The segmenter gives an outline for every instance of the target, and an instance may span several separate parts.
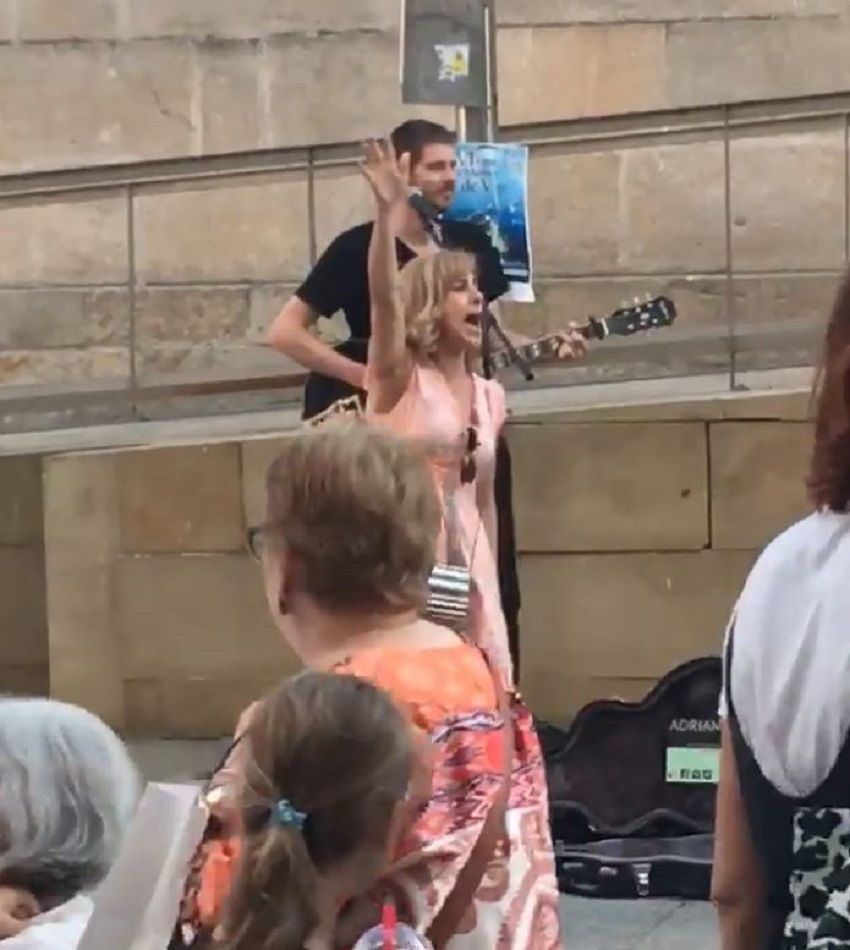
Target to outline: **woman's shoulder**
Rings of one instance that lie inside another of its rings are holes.
[[[747,584],[748,588],[760,588],[767,584],[783,586],[787,580],[805,580],[813,571],[821,571],[832,562],[840,561],[850,567],[850,515],[824,511],[812,513],[788,527],[767,545],[758,558],[750,573]]]
[[[832,613],[850,608],[850,589],[845,580],[850,570],[850,515],[827,512],[816,512],[793,524],[767,545],[750,571],[733,613],[731,624],[735,632],[736,656],[745,643],[749,643],[756,655],[764,644],[778,650],[783,643],[790,649],[797,649],[802,631],[807,630],[807,640],[813,636],[818,625],[812,626],[804,620],[816,604]],[[799,637],[791,636],[791,629],[797,630]]]
[[[422,648],[404,647],[380,647],[359,652],[337,667],[338,671],[362,677],[388,691],[400,703],[414,712],[414,719],[422,718],[415,713],[431,710],[425,716],[429,720],[434,710],[441,710],[448,714],[476,708],[493,709],[497,706],[492,676],[479,648],[459,639],[449,644],[426,646]]]

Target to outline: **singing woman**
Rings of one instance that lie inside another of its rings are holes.
[[[443,522],[439,559],[464,565],[470,569],[477,593],[472,612],[470,633],[511,686],[513,679],[506,624],[500,601],[497,559],[496,514],[493,490],[497,439],[506,419],[505,395],[500,383],[477,376],[470,368],[481,351],[484,298],[478,286],[475,259],[464,252],[441,250],[414,259],[398,274],[394,251],[399,207],[409,201],[407,155],[398,162],[390,146],[372,140],[367,143],[362,169],[375,198],[376,216],[369,254],[369,278],[372,328],[366,377],[367,410],[371,418],[400,434],[420,441],[432,450],[433,470],[442,502]],[[582,356],[585,346],[581,335],[573,329],[562,335],[558,354],[562,359]]]

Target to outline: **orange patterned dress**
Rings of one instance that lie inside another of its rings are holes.
[[[415,808],[390,870],[372,894],[356,898],[355,918],[376,920],[387,897],[393,897],[400,917],[424,935],[438,914],[468,860],[504,779],[503,760],[504,727],[489,666],[478,648],[460,640],[456,645],[418,649],[383,647],[361,651],[336,667],[334,671],[358,676],[386,690],[407,715],[419,738],[428,749],[429,781],[422,794],[416,794]],[[529,710],[516,695],[512,700],[513,738],[510,793],[506,817],[507,837],[495,853],[458,933],[445,946],[445,950],[556,950],[560,947],[559,900],[549,822],[548,798],[542,754]],[[216,923],[239,854],[238,839],[223,837],[202,846],[190,881],[182,921],[193,934],[209,933]],[[191,938],[181,945],[195,946]]]
[[[491,674],[478,648],[461,642],[454,646],[419,650],[383,648],[363,651],[338,667],[338,671],[362,677],[389,692],[408,715],[413,725],[431,738],[433,765],[431,793],[402,840],[397,859],[386,880],[402,915],[425,933],[452,889],[472,850],[503,779],[502,758],[504,735]],[[496,852],[458,934],[447,944],[447,950],[552,950],[561,946],[558,909],[558,892],[549,822],[548,798],[542,755],[529,710],[516,697],[512,704],[514,744],[507,822],[507,843]]]

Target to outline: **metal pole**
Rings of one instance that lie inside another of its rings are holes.
[[[129,364],[129,378],[128,382],[132,397],[131,408],[131,413],[134,418],[138,418],[139,412],[135,399],[138,389],[138,367],[136,313],[137,309],[137,274],[136,263],[134,201],[135,187],[129,183],[126,188],[127,261],[128,322]]]
[[[486,64],[487,104],[485,108],[463,108],[464,117],[461,131],[461,124],[458,124],[458,136],[461,141],[486,142],[494,142],[498,126],[497,102],[498,98],[497,67],[497,35],[496,0],[484,0]]]
[[[733,276],[732,216],[731,199],[731,152],[729,110],[728,104],[724,109],[723,137],[724,153],[724,211],[726,268],[725,281],[725,302],[729,364],[729,390],[734,391],[737,386],[737,365],[735,325],[735,310]]]

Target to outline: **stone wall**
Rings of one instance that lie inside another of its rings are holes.
[[[678,403],[516,416],[509,429],[515,460],[515,498],[523,593],[523,688],[536,713],[561,721],[592,697],[641,697],[658,677],[682,660],[719,651],[728,614],[755,554],[768,539],[806,510],[803,483],[810,434],[805,396],[742,396]],[[231,442],[71,454],[45,460],[45,525],[51,691],[53,695],[84,704],[133,735],[206,736],[227,733],[239,709],[296,664],[268,620],[259,571],[243,549],[244,527],[262,520],[264,474],[283,436]],[[14,663],[44,662],[44,635],[23,637],[20,601],[10,592],[0,602],[13,615],[0,631],[0,690],[18,685]]]
[[[354,140],[414,113],[450,119],[443,110],[402,108],[397,85],[398,0],[274,0],[75,0],[0,0],[0,174]],[[311,260],[338,230],[369,214],[364,188],[353,166],[318,171],[312,200],[303,172],[141,188],[132,200],[118,188],[17,199],[0,197],[0,383],[68,385],[88,380],[124,380],[130,372],[130,282],[135,274],[138,376],[219,370],[240,373],[280,368],[281,362],[261,346],[266,327]],[[836,0],[499,0],[499,86],[503,127],[536,122],[846,90],[850,81],[846,2]],[[539,306],[512,308],[511,320],[520,331],[540,332],[646,292],[669,291],[679,303],[681,326],[723,329],[725,253],[723,149],[717,130],[666,138],[660,134],[628,141],[534,148],[530,188]],[[736,320],[741,323],[820,317],[847,255],[845,122],[839,118],[736,131],[731,153]]]
[[[164,373],[222,371],[241,373],[281,368],[282,360],[263,345],[268,325],[310,265],[312,228],[320,250],[342,229],[365,219],[369,211],[367,191],[354,165],[316,171],[312,189],[304,172],[288,171],[191,183],[139,186],[131,199],[120,190],[0,202],[0,382],[70,384],[83,379],[117,379],[130,373],[130,283],[133,278],[138,374],[143,381]],[[531,150],[530,197],[537,305],[509,305],[510,324],[531,334],[562,328],[566,320],[605,312],[643,293],[668,293],[679,307],[678,333],[702,329],[726,337],[726,245],[723,144],[717,129],[671,139],[656,137],[587,150],[566,145],[538,145]],[[844,120],[815,119],[789,127],[736,131],[730,149],[735,321],[762,330],[771,321],[819,322],[827,309],[847,253],[847,174]],[[590,366],[605,365],[608,349],[600,347]],[[682,372],[700,368],[699,364],[682,363]],[[714,359],[722,366],[725,342]],[[668,369],[663,360],[649,371]]]
[[[5,119],[0,141],[0,171],[16,171],[354,140],[390,125],[403,114],[398,91],[399,0],[244,0],[238,5],[222,0],[3,0],[0,10],[0,113]],[[512,124],[712,103],[838,91],[848,88],[846,3],[837,0],[498,0],[498,46],[502,123]]]
[[[398,0],[247,1],[238,5],[215,0],[0,0],[0,174],[354,140],[414,113],[448,117],[443,110],[402,109],[397,86]],[[262,346],[267,325],[319,250],[340,230],[370,213],[364,187],[353,165],[319,170],[312,195],[303,170],[240,178],[235,175],[212,182],[139,187],[131,199],[122,188],[44,194],[26,199],[0,196],[0,383],[66,386],[89,380],[125,381],[130,372],[130,283],[135,279],[136,371],[143,380],[162,374],[215,371],[243,373],[281,368],[281,361]],[[499,0],[499,80],[502,126],[705,104],[846,90],[850,79],[845,0]],[[645,292],[669,292],[679,304],[680,327],[724,330],[726,255],[723,145],[717,129],[672,136],[658,135],[534,148],[529,189],[539,305],[510,308],[515,328],[538,333]],[[838,118],[736,130],[730,156],[736,320],[743,324],[821,317],[847,253],[845,121]],[[611,373],[670,370],[657,362]],[[676,364],[680,372],[704,367],[694,361]],[[715,368],[725,359],[722,346],[709,360]]]

